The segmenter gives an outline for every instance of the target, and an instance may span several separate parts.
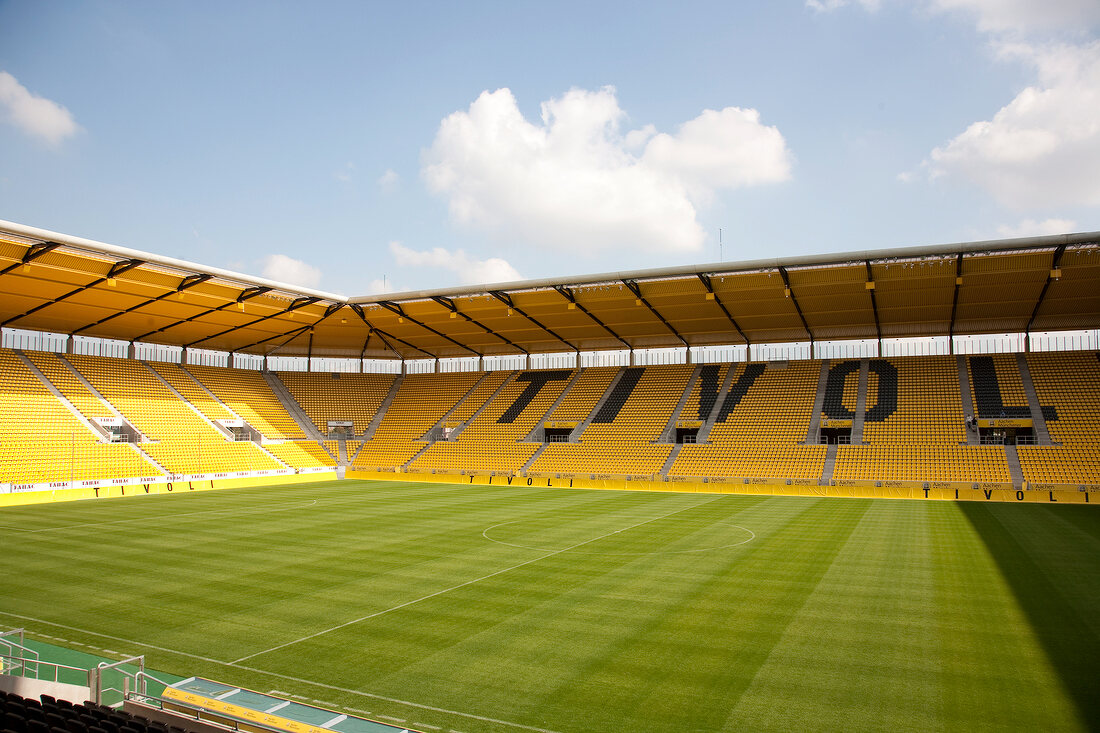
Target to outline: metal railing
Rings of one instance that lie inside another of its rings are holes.
[[[42,660],[38,652],[25,645],[25,630],[21,628],[0,633],[0,672],[6,675],[41,681],[68,684],[89,685],[90,671],[84,668]],[[11,637],[17,637],[18,641],[14,641]]]

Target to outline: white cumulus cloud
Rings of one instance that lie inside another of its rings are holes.
[[[443,120],[431,148],[424,153],[423,175],[430,190],[447,198],[452,220],[511,240],[585,253],[616,248],[633,248],[654,251],[698,251],[705,235],[697,220],[697,206],[706,204],[717,190],[784,181],[790,177],[791,156],[778,129],[761,124],[757,111],[729,107],[719,111],[707,110],[672,134],[659,133],[651,126],[623,131],[625,117],[612,87],[592,91],[576,89],[542,104],[539,122],[526,120],[508,88],[482,93],[466,111],[457,111]]]
[[[369,295],[373,295],[386,294],[398,291],[390,280],[384,277],[382,278],[375,278],[368,281],[365,289],[364,294]]]
[[[279,282],[310,288],[314,288],[319,285],[322,274],[320,270],[301,261],[282,254],[271,254],[262,259],[262,273],[263,277]]]
[[[948,12],[970,17],[980,31],[996,33],[1010,32],[1026,34],[1059,30],[1078,32],[1100,22],[1100,4],[1094,0],[920,0],[906,4],[937,12]],[[882,0],[805,0],[805,6],[819,13],[827,13],[852,5],[857,5],[870,12],[876,12],[882,5]]]
[[[643,161],[653,169],[665,172],[681,180],[695,200],[707,200],[716,189],[744,187],[783,181],[790,179],[791,157],[778,128],[763,126],[757,110],[728,107],[720,111],[708,110],[682,125],[676,135],[656,134],[646,145]]]
[[[503,258],[490,258],[483,260],[474,259],[461,249],[451,251],[438,247],[424,251],[413,250],[396,241],[388,244],[398,266],[441,268],[457,274],[461,283],[469,285],[515,281],[523,279],[520,273]]]
[[[830,12],[850,4],[850,0],[806,0],[806,6],[818,12]],[[857,0],[858,4],[868,11],[877,11],[880,6],[880,0]]]
[[[933,175],[959,175],[986,189],[1001,203],[1019,209],[1055,205],[1100,205],[1100,88],[1100,41],[1083,46],[1059,45],[1001,44],[1001,56],[1020,59],[1036,68],[1038,83],[1026,88],[988,120],[977,121],[949,142],[931,152],[930,167]]]
[[[64,107],[53,101],[32,93],[23,86],[8,72],[0,71],[0,106],[9,122],[20,128],[26,133],[51,145],[56,145],[75,134],[79,128],[70,112]]]
[[[1014,238],[1071,233],[1076,229],[1077,224],[1074,220],[1051,218],[1041,221],[1030,219],[1025,219],[1014,225],[1002,225],[997,228],[998,236],[1002,238]]]
[[[377,180],[377,184],[381,190],[388,192],[395,190],[400,182],[400,177],[398,173],[392,169],[387,169]]]
[[[1055,30],[1079,31],[1100,22],[1100,3],[1095,0],[931,0],[931,8],[942,11],[962,11],[974,17],[979,31],[996,33],[1010,31],[1025,34]]]

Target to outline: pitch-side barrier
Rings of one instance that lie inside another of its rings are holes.
[[[565,488],[781,496],[912,499],[921,500],[1031,503],[1100,504],[1100,485],[1081,486],[1058,484],[1035,484],[1018,489],[1006,483],[892,481],[834,481],[829,485],[821,485],[814,479],[724,478],[720,480],[696,481],[657,481],[649,479],[593,478],[586,476],[532,476],[467,473],[463,475],[451,473],[443,474],[408,473],[386,474],[377,472],[348,470],[345,478],[356,479],[443,483],[464,483],[476,485],[499,485]]]
[[[85,488],[68,488],[8,493],[0,493],[0,507],[33,504],[114,498],[161,494],[184,493],[256,486],[270,486],[308,482],[336,480],[336,472],[330,472],[241,477],[235,478],[141,482]]]

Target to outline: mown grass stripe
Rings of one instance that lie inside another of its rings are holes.
[[[374,712],[472,733],[528,728],[565,731],[882,728],[963,729],[1024,726],[1046,730],[1081,730],[1096,720],[1087,685],[1095,678],[1100,599],[1100,517],[1093,508],[725,496],[387,482],[341,482],[4,509],[0,518],[0,539],[8,562],[0,582],[0,622],[71,638],[74,643],[146,654],[149,666],[361,708],[366,697]],[[235,666],[230,660],[431,594],[423,600]],[[486,528],[506,521],[512,536],[553,553],[496,544],[481,535]],[[750,528],[757,537],[743,546],[711,549],[735,524]],[[683,507],[692,508],[627,531],[615,531]],[[315,501],[291,511],[262,511]],[[577,552],[557,551],[588,540]],[[465,582],[521,564],[484,580]]]

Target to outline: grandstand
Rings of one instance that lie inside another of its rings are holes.
[[[960,335],[1022,331],[1028,347],[1035,331],[1095,327],[1100,320],[1100,248],[1090,234],[608,275],[394,296],[347,299],[6,223],[0,225],[0,275],[5,333],[0,394],[19,403],[3,413],[3,481],[7,486],[102,485],[115,481],[356,471],[720,484],[875,485],[1031,487],[1098,485],[1100,379],[1096,352],[950,353]],[[886,355],[891,338],[923,344],[921,356]],[[844,354],[844,339],[869,339],[873,354]],[[616,367],[595,363],[605,353],[625,354]],[[568,368],[552,367],[544,357],[563,352]],[[642,361],[655,348],[671,363]]]

